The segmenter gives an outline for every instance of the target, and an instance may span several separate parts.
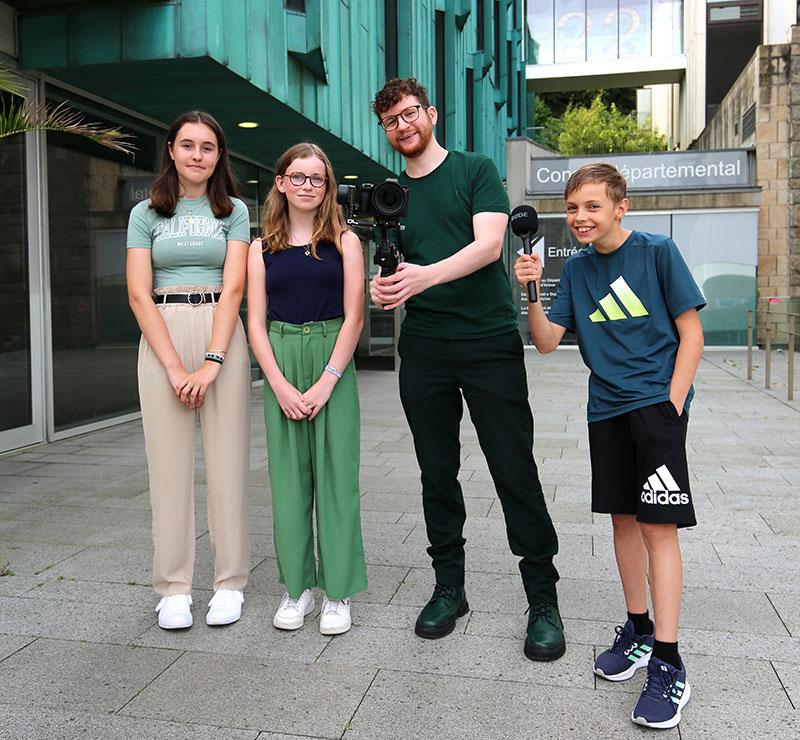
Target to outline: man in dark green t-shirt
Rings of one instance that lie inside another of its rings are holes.
[[[423,638],[439,638],[449,633],[468,608],[464,585],[465,566],[463,528],[466,516],[462,492],[457,478],[460,465],[459,428],[465,399],[503,509],[510,548],[521,560],[519,565],[530,609],[524,653],[533,660],[555,660],[564,653],[565,645],[555,586],[559,576],[551,560],[557,551],[556,533],[546,507],[533,456],[533,419],[527,399],[527,382],[510,283],[500,256],[509,213],[508,198],[493,161],[478,154],[446,151],[432,135],[437,116],[424,88],[414,78],[390,80],[376,96],[373,107],[390,145],[407,160],[400,182],[409,188],[409,208],[401,243],[404,259],[393,276],[374,278],[370,286],[372,301],[386,310],[407,306],[398,348],[401,359],[400,393],[422,475],[423,507],[436,583],[433,595],[418,617],[414,631]]]

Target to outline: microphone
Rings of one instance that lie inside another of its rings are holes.
[[[521,205],[514,208],[511,213],[510,220],[511,228],[514,234],[522,239],[523,243],[523,250],[526,255],[531,255],[532,251],[531,240],[531,236],[538,231],[538,216],[536,211],[533,207],[526,205]],[[530,281],[527,285],[527,290],[529,302],[536,303],[538,299],[535,281]]]

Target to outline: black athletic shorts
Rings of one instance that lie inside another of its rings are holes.
[[[696,522],[690,489],[685,447],[688,417],[685,411],[679,417],[671,401],[665,401],[608,419],[588,424],[592,475],[592,511],[598,513],[627,514],[636,515],[638,521],[650,523],[673,523],[681,527],[694,526]]]

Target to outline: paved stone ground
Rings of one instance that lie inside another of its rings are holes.
[[[508,552],[501,512],[468,418],[463,427],[463,485],[467,503],[468,596],[473,609],[450,637],[435,642],[416,639],[411,626],[432,587],[419,495],[418,472],[393,373],[361,372],[363,407],[363,514],[370,589],[353,601],[354,629],[342,637],[322,638],[314,618],[295,634],[273,630],[270,619],[280,594],[274,558],[260,390],[253,391],[252,575],[242,620],[232,627],[210,629],[203,619],[211,581],[202,467],[198,471],[195,627],[179,634],[157,628],[150,579],[149,509],[141,424],[132,423],[0,458],[0,556],[10,573],[0,580],[0,736],[12,738],[419,738],[629,738],[648,734],[627,719],[643,675],[621,686],[595,679],[589,666],[624,615],[607,518],[589,513],[589,469],[585,421],[586,372],[576,351],[562,350],[547,358],[527,353],[536,429],[536,459],[560,540],[560,597],[568,638],[567,655],[553,664],[534,664],[522,656],[525,602],[515,560]],[[786,402],[785,386],[766,393],[758,377],[746,383],[744,352],[709,352],[701,363],[689,434],[689,451],[699,526],[683,535],[686,577],[681,643],[694,691],[680,728],[665,735],[685,738],[800,737],[800,465],[800,405]]]

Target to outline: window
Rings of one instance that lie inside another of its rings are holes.
[[[306,13],[306,7],[305,0],[284,0],[284,7],[285,9],[300,13]]]
[[[399,72],[398,41],[398,5],[397,0],[384,0],[385,24],[385,39],[384,43],[385,51],[385,68],[387,80],[398,77]]]
[[[493,4],[493,36],[494,44],[493,49],[494,71],[494,83],[495,89],[500,89],[501,71],[501,60],[502,56],[501,45],[501,39],[500,2],[496,1]]]
[[[474,151],[475,142],[474,141],[474,118],[475,114],[474,107],[474,70],[471,68],[466,68],[465,102],[466,114],[466,147],[467,151]]]
[[[446,146],[447,138],[446,103],[446,73],[445,50],[445,13],[438,10],[435,14],[435,56],[436,78],[436,97],[435,104],[439,115],[437,123],[437,139],[442,146]]]
[[[484,12],[484,0],[477,0],[476,5],[476,47],[477,51],[481,51],[485,49],[485,35]]]

